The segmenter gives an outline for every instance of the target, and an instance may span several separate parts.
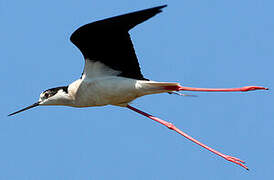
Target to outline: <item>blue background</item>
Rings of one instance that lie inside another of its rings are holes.
[[[0,18],[1,22],[0,35],[1,83],[0,160],[0,180],[75,180],[128,179],[132,180],[149,179],[161,180],[168,179],[207,179],[214,180],[239,179],[243,180],[272,179],[274,172],[273,96],[274,40],[273,1],[241,0],[220,1],[214,0],[176,1],[144,0],[140,1],[72,0],[61,1],[51,0],[44,1],[30,0],[0,0]],[[164,4],[169,4],[162,13],[133,29],[131,34],[144,76],[157,81],[181,82],[183,86],[206,87],[237,87],[249,85],[257,85],[269,87],[271,91],[261,91],[242,93],[187,93],[199,96],[195,98],[164,94],[143,97],[133,102],[132,105],[170,122],[204,143],[226,154],[233,155],[246,161],[250,172],[215,155],[164,127],[125,108],[111,106],[79,109],[68,107],[39,107],[11,117],[5,115],[37,101],[39,94],[45,89],[68,84],[79,78],[83,68],[84,62],[79,50],[69,40],[71,33],[82,25],[96,20]]]

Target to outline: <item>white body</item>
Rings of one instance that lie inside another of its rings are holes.
[[[86,60],[84,71],[81,79],[79,79],[70,84],[68,88],[68,93],[63,92],[65,91],[60,90],[57,94],[50,98],[41,101],[43,95],[42,93],[40,97],[41,105],[63,105],[77,107],[84,107],[101,106],[108,105],[127,106],[128,103],[139,97],[150,94],[162,93],[166,92],[170,92],[170,90],[167,90],[163,87],[170,86],[178,86],[178,83],[172,83],[149,81],[143,80],[139,80],[117,76],[119,72],[109,68],[103,64],[99,62],[95,62],[88,60]]]
[[[80,79],[72,83],[69,87],[68,92],[74,99],[72,106],[80,107],[97,106],[102,106],[110,104],[111,105],[126,106],[128,103],[141,96],[158,93],[168,92],[168,90],[165,90],[161,87],[157,86],[159,83],[151,81],[137,80],[116,76],[106,76],[108,77],[103,77],[90,80],[85,78],[84,79]]]

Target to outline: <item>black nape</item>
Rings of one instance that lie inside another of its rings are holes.
[[[61,88],[64,92],[68,93],[68,86],[59,86],[61,87],[57,87],[49,89],[44,91],[44,94],[46,92],[50,94],[51,96],[55,95]]]

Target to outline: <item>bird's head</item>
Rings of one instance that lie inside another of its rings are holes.
[[[15,112],[8,115],[9,116],[11,116],[18,113],[29,109],[40,105],[67,105],[70,100],[70,96],[68,94],[68,86],[64,86],[60,87],[53,88],[46,90],[40,94],[39,101],[27,107]]]

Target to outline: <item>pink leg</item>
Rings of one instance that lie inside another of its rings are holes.
[[[179,86],[177,90],[178,91],[199,91],[216,92],[226,92],[241,91],[245,91],[262,90],[268,90],[268,88],[255,86],[248,86],[237,88],[199,88],[187,87]]]
[[[128,108],[151,119],[157,122],[162,124],[170,129],[175,131],[183,136],[197,144],[210,151],[222,157],[227,160],[237,164],[243,167],[247,170],[249,170],[248,167],[241,163],[245,163],[245,162],[237,158],[227,155],[221,153],[205,145],[197,140],[193,138],[176,127],[171,123],[165,121],[153,116],[135,108],[129,105],[127,105],[127,109]]]
[[[163,88],[167,90],[174,91],[198,91],[215,92],[231,92],[240,91],[244,92],[245,91],[262,90],[268,90],[268,88],[256,86],[248,86],[237,88],[202,88],[186,87],[182,86],[178,85],[179,86],[164,86]]]

